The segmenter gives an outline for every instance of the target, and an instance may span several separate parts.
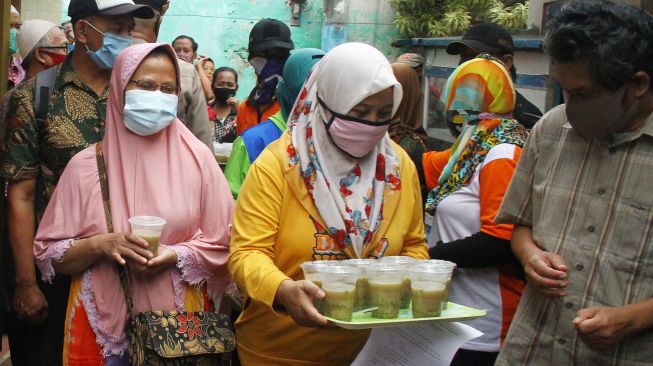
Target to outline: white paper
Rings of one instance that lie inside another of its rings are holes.
[[[452,323],[425,323],[412,326],[380,328],[373,329],[368,341],[352,365],[357,366],[421,366],[425,365],[434,366],[448,366],[459,348],[468,341],[482,335],[483,333],[465,324],[454,322]]]

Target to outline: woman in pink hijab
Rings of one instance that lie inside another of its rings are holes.
[[[211,152],[176,117],[179,76],[177,59],[171,46],[159,44],[140,44],[126,49],[118,58],[112,73],[105,132],[102,148],[106,164],[114,233],[108,233],[96,159],[96,145],[91,146],[73,157],[63,174],[39,227],[35,243],[36,260],[45,280],[51,280],[56,274],[73,275],[73,280],[68,304],[63,355],[65,365],[127,365],[127,352],[129,345],[125,332],[127,309],[116,265],[128,266],[135,312],[154,310],[208,310],[209,300],[218,298],[231,282],[226,263],[228,259],[233,202],[228,185]],[[146,250],[148,242],[130,233],[129,217],[140,215],[158,216],[167,220],[156,257]]]

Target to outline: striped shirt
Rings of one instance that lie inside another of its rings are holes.
[[[496,365],[650,365],[653,359],[653,329],[623,339],[615,350],[606,352],[595,351],[584,344],[578,336],[572,322],[579,309],[595,306],[617,307],[653,298],[653,114],[637,132],[613,134],[602,142],[588,142],[573,130],[565,118],[564,105],[547,113],[531,132],[497,218],[496,222],[517,223],[532,227],[534,241],[544,250],[559,254],[569,266],[568,296],[550,300],[527,285]]]

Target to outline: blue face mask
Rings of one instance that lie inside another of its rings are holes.
[[[125,92],[124,120],[127,128],[138,135],[143,136],[148,136],[156,133],[168,127],[175,117],[177,112],[178,96],[173,94],[166,94],[159,91],[150,91],[134,89]]]
[[[9,41],[9,53],[12,54],[18,52],[17,41],[17,29],[12,28],[11,30],[10,28]]]
[[[110,32],[103,33],[90,23],[86,21],[84,22],[103,35],[103,44],[98,50],[92,51],[85,45],[87,52],[92,60],[96,63],[97,66],[103,69],[112,69],[118,55],[126,48],[132,44],[132,36],[120,36]]]

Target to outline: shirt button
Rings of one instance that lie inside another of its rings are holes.
[[[602,188],[598,190],[598,194],[601,195],[605,194],[605,189],[602,189]]]
[[[588,229],[589,232],[592,233],[595,231],[595,227],[593,226],[589,226]]]
[[[564,345],[566,342],[566,340],[562,338],[558,338],[558,340],[557,340],[560,345]]]
[[[582,271],[584,268],[583,264],[579,264],[581,263],[577,264],[576,264],[575,268],[579,271]]]
[[[565,305],[566,308],[569,309],[573,308],[573,303],[569,302],[568,301]]]

